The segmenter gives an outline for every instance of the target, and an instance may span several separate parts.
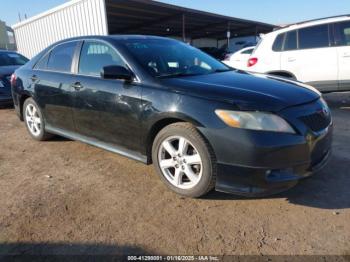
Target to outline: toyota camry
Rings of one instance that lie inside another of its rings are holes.
[[[290,188],[303,178],[310,176],[324,166],[331,152],[332,132],[332,120],[330,110],[318,91],[309,86],[287,79],[244,72],[230,68],[199,50],[185,43],[160,36],[94,36],[73,38],[55,43],[44,50],[15,72],[11,79],[13,100],[18,117],[24,121],[30,136],[39,141],[50,139],[54,134],[93,145],[154,166],[162,181],[172,190],[179,194],[190,197],[200,197],[213,189],[246,196],[260,196],[280,192]]]

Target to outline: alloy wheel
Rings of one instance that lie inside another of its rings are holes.
[[[178,188],[185,189],[190,189],[196,186],[199,182],[202,176],[203,168],[202,159],[198,151],[189,140],[181,136],[173,136],[165,139],[161,144],[159,148],[158,156],[158,160],[160,168],[164,177],[174,186]]]
[[[41,119],[37,109],[35,105],[31,104],[28,104],[25,111],[25,115],[26,123],[28,127],[29,130],[33,136],[39,136],[41,132],[42,125],[41,124]]]

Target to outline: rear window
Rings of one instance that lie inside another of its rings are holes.
[[[50,70],[61,72],[70,72],[75,49],[77,45],[77,42],[71,42],[67,43],[61,44],[57,46],[51,51],[47,65],[47,69]]]
[[[322,25],[299,29],[299,48],[302,49],[317,48],[328,47],[330,46],[329,35],[328,24],[324,24],[326,25]]]
[[[13,52],[1,52],[0,55],[0,66],[4,66],[19,65],[23,65],[30,60],[27,59],[27,58],[17,53]]]
[[[255,48],[250,48],[252,49],[248,49],[242,52],[242,54],[252,54],[252,53],[254,49]]]

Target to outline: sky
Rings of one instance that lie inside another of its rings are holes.
[[[163,0],[162,2],[221,14],[241,18],[280,25],[312,19],[336,15],[346,14],[350,14],[350,0],[261,0]],[[60,4],[67,2],[67,0],[1,0],[0,16],[0,20],[4,21],[11,26],[19,21],[19,12],[23,20],[25,14],[30,17],[54,7]]]

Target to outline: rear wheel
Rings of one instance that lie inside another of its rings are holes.
[[[47,133],[45,130],[45,124],[39,107],[36,103],[32,98],[29,98],[25,100],[23,107],[23,114],[25,123],[28,131],[32,138],[36,140],[41,141],[47,140],[52,137],[52,134]]]
[[[210,146],[203,138],[193,125],[186,123],[176,123],[168,126],[161,130],[156,137],[153,145],[152,154],[153,162],[158,173],[164,183],[172,190],[181,195],[189,197],[199,197],[205,194],[214,188],[216,176],[216,160]]]

